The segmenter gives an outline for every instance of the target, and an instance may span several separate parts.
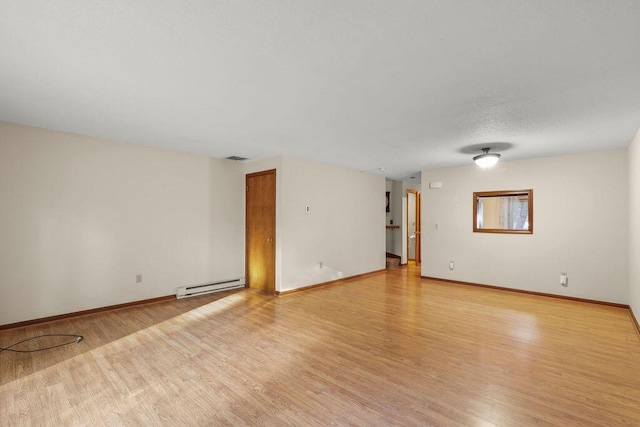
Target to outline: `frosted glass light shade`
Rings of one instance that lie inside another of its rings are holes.
[[[500,159],[501,155],[497,153],[489,153],[490,148],[482,148],[483,154],[473,157],[474,162],[481,168],[488,168],[494,166]]]

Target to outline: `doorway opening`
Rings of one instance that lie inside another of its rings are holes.
[[[407,189],[407,196],[406,201],[407,205],[406,212],[406,231],[407,253],[407,260],[409,265],[421,266],[421,242],[420,199],[420,191],[417,190]]]

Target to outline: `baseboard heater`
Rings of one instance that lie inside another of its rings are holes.
[[[245,277],[222,281],[213,283],[196,285],[181,287],[177,289],[176,294],[177,299],[185,298],[209,293],[218,292],[239,288],[246,286],[245,285]]]

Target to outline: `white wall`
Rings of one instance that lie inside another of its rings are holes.
[[[241,163],[132,145],[0,122],[0,325],[172,294],[178,286],[244,276],[244,215],[237,212],[244,212],[243,167]],[[135,274],[143,274],[143,284],[135,284]]]
[[[278,291],[284,291],[377,270],[385,269],[385,180],[383,176],[375,175],[289,157],[282,157],[281,175],[279,220],[277,226],[278,244],[277,248],[282,258]],[[311,208],[308,214],[305,209],[307,205]],[[323,262],[323,269],[318,265]]]
[[[629,304],[633,311],[636,318],[640,321],[640,132],[639,130],[634,139],[631,143],[628,149],[629,181],[629,287]]]
[[[495,168],[485,170],[472,166],[422,171],[422,206],[423,210],[422,275],[555,294],[627,304],[629,298],[628,217],[628,183],[626,150],[612,151],[498,163]],[[534,189],[534,235],[519,235],[472,233],[472,193],[476,191],[529,189]],[[560,272],[568,272],[569,287],[559,286]],[[443,189],[428,189],[428,183],[441,180]],[[455,261],[455,271],[448,270],[449,261]]]

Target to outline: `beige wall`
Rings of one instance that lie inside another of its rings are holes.
[[[385,268],[385,177],[285,156],[275,158],[246,163],[245,172],[249,173],[270,169],[276,169],[277,198],[276,203],[276,291],[285,291]],[[310,212],[306,213],[306,206],[310,206]]]
[[[611,151],[517,161],[503,161],[494,168],[486,170],[472,166],[422,171],[423,229],[423,259],[421,275],[627,304],[629,298],[628,217],[627,150]],[[534,235],[518,235],[472,233],[472,195],[474,191],[529,189],[534,189]],[[560,272],[568,272],[569,287],[559,285]],[[428,183],[439,180],[444,186],[440,189],[428,189]],[[448,267],[449,261],[455,261],[455,269],[451,272]]]
[[[628,150],[629,178],[629,294],[629,303],[633,311],[636,318],[640,321],[640,131],[638,131]]]
[[[243,167],[240,163],[115,142],[0,122],[0,325],[172,294],[178,286],[244,276],[244,214]],[[135,274],[143,274],[143,283],[135,284]]]
[[[285,157],[283,161],[282,212],[282,291],[368,272],[385,268],[385,177],[293,158]],[[309,214],[304,210],[307,205],[311,208]],[[321,261],[324,268],[318,267]]]
[[[243,163],[114,142],[65,133],[0,122],[0,325],[173,294],[179,286],[244,276],[244,174],[267,169],[277,169],[277,219],[276,290],[287,290],[384,268],[384,177],[286,157]],[[135,274],[143,274],[143,283],[135,284]],[[305,212],[305,205],[311,206],[310,214]]]
[[[385,227],[384,198],[385,182],[383,177],[287,157],[243,163],[173,152],[0,122],[0,325],[171,294],[178,286],[244,276],[244,173],[277,168],[277,289],[282,291],[384,268]],[[423,171],[423,275],[624,303],[630,302],[636,314],[640,312],[639,230],[640,144],[638,135],[627,151],[623,150],[501,163],[493,170],[479,170],[475,166]],[[472,233],[472,191],[534,188],[535,232],[531,237]],[[561,270],[569,273],[569,287],[563,289],[558,282]],[[428,182],[442,181],[443,189],[429,190]],[[143,274],[143,284],[135,284],[135,274]],[[451,260],[457,264],[454,272],[447,269]]]

